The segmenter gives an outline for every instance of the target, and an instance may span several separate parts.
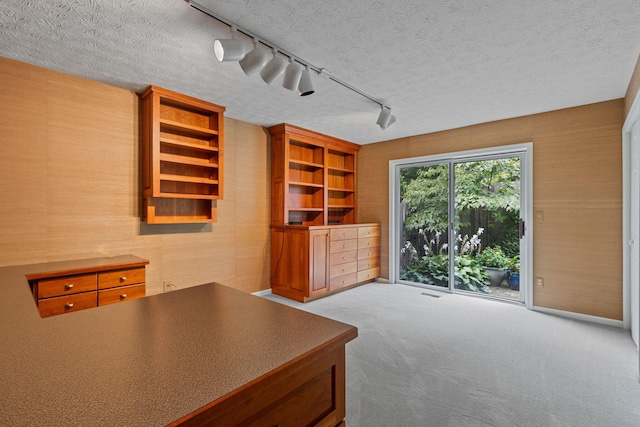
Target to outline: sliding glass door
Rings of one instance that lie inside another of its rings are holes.
[[[521,238],[524,232],[521,210],[522,204],[522,152],[508,154],[466,157],[403,164],[397,168],[399,248],[397,277],[400,282],[409,284],[520,301],[525,301],[520,292],[520,279]]]

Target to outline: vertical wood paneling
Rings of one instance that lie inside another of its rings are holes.
[[[147,294],[163,292],[162,281],[172,282],[179,288],[215,281],[250,293],[269,288],[269,206],[270,195],[267,135],[262,127],[225,119],[225,198],[218,202],[218,224],[149,225],[140,222],[140,157],[137,95],[133,92],[55,72],[0,57],[0,176],[2,180],[3,201],[0,205],[0,265],[23,264],[131,253],[150,260],[147,270]]]
[[[382,222],[381,275],[388,278],[388,218],[388,164],[390,160],[526,142],[533,142],[534,185],[534,211],[544,211],[544,222],[534,223],[534,276],[544,277],[544,288],[534,287],[534,305],[620,320],[622,316],[622,253],[621,218],[622,214],[621,173],[621,132],[624,110],[624,100],[616,100],[591,105],[473,126],[363,146],[359,153],[359,169],[367,172],[367,179],[358,182],[359,206],[359,221],[378,221]]]

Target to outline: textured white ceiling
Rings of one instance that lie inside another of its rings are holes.
[[[257,75],[246,77],[237,63],[217,63],[213,54],[213,39],[229,37],[228,27],[194,9],[183,0],[1,0],[0,5],[0,55],[136,91],[153,84],[226,106],[229,117],[265,126],[286,122],[362,144],[403,137],[623,97],[640,51],[640,1],[636,0],[322,0],[198,0],[202,5],[304,59],[391,106],[399,121],[384,132],[375,123],[380,106],[324,78],[314,76],[315,94],[303,98],[281,87],[279,81],[268,87]]]

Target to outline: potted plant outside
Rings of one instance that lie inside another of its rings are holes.
[[[507,276],[507,265],[509,258],[504,255],[503,251],[499,248],[488,247],[476,256],[476,260],[484,267],[489,276],[490,287],[491,286],[499,287],[504,279],[505,280]]]
[[[508,269],[507,282],[511,290],[519,291],[519,273],[520,263],[519,256],[515,256],[508,261]]]

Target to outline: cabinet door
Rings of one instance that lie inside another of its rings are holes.
[[[309,264],[309,297],[316,296],[326,293],[328,289],[329,277],[329,229],[315,230],[309,232],[310,255]]]

